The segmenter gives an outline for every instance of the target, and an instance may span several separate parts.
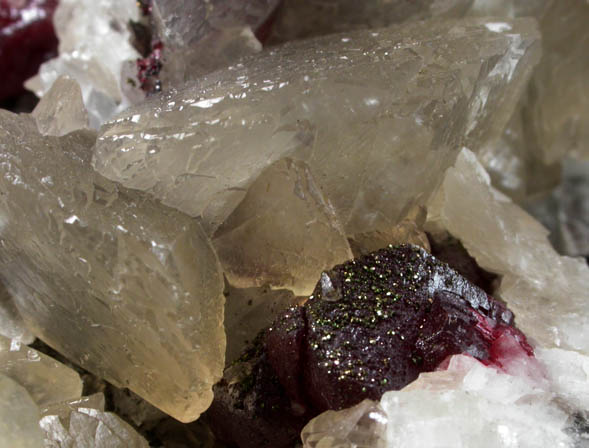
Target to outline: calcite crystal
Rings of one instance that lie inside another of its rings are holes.
[[[215,233],[213,243],[226,276],[233,285],[244,288],[267,284],[274,288],[289,288],[297,295],[310,295],[321,272],[352,257],[350,247],[332,206],[322,193],[306,164],[285,158],[267,168],[250,187],[244,199]]]
[[[282,42],[302,38],[358,29],[382,27],[411,20],[421,20],[433,17],[460,17],[464,15],[472,4],[472,0],[419,0],[415,1],[399,0],[364,0],[360,2],[353,0],[284,0],[277,14],[270,38],[270,42]]]
[[[403,390],[385,393],[380,401],[371,406],[367,403],[356,408],[357,412],[365,411],[363,416],[355,416],[355,420],[376,420],[372,426],[376,431],[362,431],[363,428],[353,428],[352,435],[359,441],[352,446],[349,439],[338,445],[337,434],[333,429],[349,418],[350,410],[322,415],[307,425],[302,434],[305,448],[327,448],[359,446],[377,448],[404,446],[425,446],[434,448],[472,446],[488,448],[529,447],[573,447],[573,438],[566,432],[568,415],[553,402],[551,394],[529,379],[505,374],[484,365],[471,358],[459,355],[452,358],[446,371],[421,374],[418,380]],[[373,445],[368,443],[379,436],[382,441]],[[382,430],[379,425],[386,425],[386,430]]]
[[[57,79],[32,112],[32,116],[35,118],[40,133],[44,135],[58,136],[62,136],[79,129],[88,128],[88,114],[83,102],[82,93],[80,88],[76,81],[64,75]]]
[[[0,111],[0,181],[2,226],[0,262],[2,277],[20,312],[35,334],[77,364],[116,385],[128,387],[178,420],[193,421],[212,401],[211,387],[221,375],[224,365],[225,339],[223,328],[223,284],[216,257],[209,242],[197,222],[138,193],[124,189],[95,173],[90,166],[91,148],[96,136],[90,131],[78,131],[63,137],[41,137],[32,117]]]
[[[540,54],[539,38],[534,21],[525,19],[507,22],[500,29],[484,18],[461,21],[438,21],[430,23],[412,23],[395,28],[358,32],[286,44],[249,61],[204,77],[194,86],[153,99],[131,109],[102,128],[93,164],[101,174],[126,186],[150,192],[167,204],[194,216],[200,216],[207,227],[221,224],[245,195],[248,188],[266,167],[287,156],[306,161],[323,192],[334,206],[347,234],[390,228],[412,202],[423,200],[439,181],[437,174],[450,164],[455,150],[462,142],[477,146],[501,134],[522,88]]]
[[[433,233],[446,231],[459,240],[483,269],[501,276],[501,284],[496,294],[506,301],[518,317],[518,325],[527,334],[543,346],[569,348],[589,354],[589,340],[586,329],[589,323],[587,280],[589,276],[589,267],[583,260],[560,256],[551,245],[547,238],[547,230],[522,209],[490,185],[490,178],[473,153],[464,148],[454,166],[448,170],[443,183],[428,205],[428,226]]]
[[[44,448],[80,448],[84,447],[103,448],[148,448],[149,445],[146,440],[135,431],[131,426],[116,415],[112,413],[90,408],[80,407],[71,411],[66,418],[55,415],[47,415],[42,418],[39,423],[45,434]]]
[[[15,381],[1,374],[0,375],[0,446],[14,448],[43,448],[43,435],[39,423],[39,411],[35,403],[25,389]]]
[[[134,62],[140,55],[130,42],[131,34],[128,23],[139,19],[139,9],[135,0],[113,0],[97,2],[93,0],[60,0],[54,16],[54,22],[59,42],[59,56],[43,64],[39,70],[39,74],[26,83],[27,88],[42,97],[51,87],[60,75],[68,75],[80,84],[85,104],[88,110],[91,127],[96,128],[115,113],[128,107],[132,99],[131,95],[124,95],[122,74],[124,63],[130,60]]]
[[[61,363],[46,355],[19,343],[0,336],[0,373],[13,379],[26,389],[32,398],[39,407],[43,407],[66,400],[79,398],[82,394],[82,382],[77,372]]]
[[[262,46],[254,33],[265,21],[281,0],[196,0],[188,2],[180,0],[153,0],[151,13],[155,34],[163,46],[162,69],[159,76],[165,89],[182,84],[186,81],[195,79],[218,68],[228,65],[243,56],[254,54],[262,50]]]
[[[19,342],[25,344],[33,343],[34,337],[32,334],[27,328],[10,295],[4,286],[0,282],[0,335],[10,339],[14,339]]]

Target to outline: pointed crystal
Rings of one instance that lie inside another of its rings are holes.
[[[65,76],[61,76],[55,82],[39,102],[32,114],[36,121],[40,133],[44,135],[59,136],[65,135],[76,130],[88,128],[88,116],[84,105],[81,91],[78,83],[74,80]]]
[[[223,282],[212,246],[197,222],[138,193],[124,189],[95,173],[90,166],[91,148],[95,141],[94,133],[79,131],[63,137],[41,137],[31,117],[0,111],[0,156],[6,163],[0,164],[0,191],[4,199],[0,208],[3,250],[0,254],[0,270],[22,316],[36,334],[48,344],[82,367],[120,387],[127,387],[177,419],[187,421],[195,420],[212,400],[211,386],[220,378],[224,365],[225,339],[223,328]]]
[[[439,181],[437,174],[451,163],[452,155],[462,142],[477,147],[501,134],[522,89],[540,55],[539,37],[534,20],[522,19],[508,22],[508,29],[495,30],[484,18],[455,21],[419,22],[377,31],[363,31],[290,43],[267,52],[254,59],[214,73],[181,91],[152,99],[128,111],[102,128],[93,163],[98,172],[131,188],[148,191],[167,204],[194,216],[201,216],[206,226],[223,222],[244,196],[248,188],[266,167],[287,156],[307,161],[324,194],[330,199],[348,235],[389,228],[412,202],[422,202]]]
[[[331,205],[322,193],[305,163],[284,159],[267,168],[250,187],[244,199],[217,231],[213,238],[213,242],[226,276],[231,284],[241,288],[269,285],[273,288],[286,288],[301,296],[311,294],[318,278],[322,271],[351,258],[352,254],[342,228]]]
[[[80,407],[71,410],[67,418],[63,419],[57,415],[47,415],[42,418],[39,423],[45,434],[45,447],[56,448],[82,447],[105,448],[148,448],[150,444],[127,423],[114,414],[91,408]]]
[[[40,408],[45,406],[70,399],[78,399],[82,394],[82,381],[76,371],[46,355],[19,343],[0,336],[0,372],[16,381],[25,388]]]

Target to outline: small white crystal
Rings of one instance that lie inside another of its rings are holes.
[[[36,76],[28,81],[26,87],[42,97],[61,75],[67,75],[76,80],[80,85],[84,102],[88,111],[91,127],[96,128],[114,114],[128,107],[130,103],[121,90],[121,85],[125,82],[121,78],[123,62],[141,57],[129,42],[131,34],[127,23],[139,20],[139,9],[135,0],[60,0],[54,16],[54,25],[59,41],[59,56],[43,64]]]
[[[79,85],[76,81],[66,76],[61,76],[55,82],[49,90],[43,97],[35,108],[32,114],[36,121],[41,134],[46,135],[61,136],[80,129],[84,129],[88,127],[88,117],[87,112],[84,106],[82,95]]]
[[[0,282],[0,335],[10,339],[16,340],[23,344],[29,344],[33,342],[35,338],[33,334],[28,330],[10,295],[4,286]]]

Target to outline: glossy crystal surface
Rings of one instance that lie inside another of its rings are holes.
[[[101,174],[126,186],[150,192],[167,204],[194,216],[201,216],[206,228],[216,228],[230,214],[262,171],[277,161],[288,156],[307,161],[312,173],[333,205],[347,234],[383,229],[393,225],[408,205],[421,199],[436,186],[443,169],[450,164],[457,147],[464,142],[477,146],[501,134],[518,96],[540,54],[537,29],[533,20],[515,20],[498,29],[484,19],[411,24],[374,31],[363,31],[286,44],[250,60],[202,78],[197,85],[153,99],[131,109],[102,127],[93,163]]]
[[[140,194],[124,189],[93,172],[90,166],[91,147],[96,136],[88,131],[79,131],[60,138],[40,136],[33,118],[0,111],[0,182],[3,250],[0,257],[3,276],[21,314],[34,333],[77,364],[117,385],[128,387],[152,403],[180,420],[193,421],[212,401],[211,387],[220,376],[224,365],[225,339],[223,328],[223,286],[217,260],[207,237],[195,221]]]

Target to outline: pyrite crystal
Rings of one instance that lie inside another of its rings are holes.
[[[223,285],[216,257],[208,239],[195,221],[140,194],[120,187],[91,170],[90,159],[95,135],[88,131],[79,131],[60,138],[40,136],[33,118],[0,111],[0,211],[2,225],[0,263],[3,279],[25,321],[37,336],[81,366],[119,386],[126,386],[179,420],[192,421],[207,408],[212,398],[211,388],[221,375],[224,364],[225,338],[223,327]]]

